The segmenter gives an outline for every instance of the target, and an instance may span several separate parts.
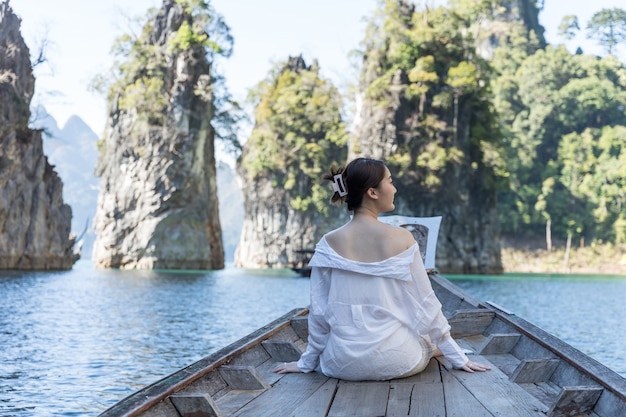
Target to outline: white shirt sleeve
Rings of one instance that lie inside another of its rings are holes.
[[[450,335],[450,326],[442,311],[442,307],[434,292],[426,271],[419,251],[416,251],[413,263],[411,265],[411,272],[416,288],[413,289],[415,298],[417,299],[416,312],[417,331],[421,334],[427,334],[430,338],[431,342],[437,346],[454,367],[459,368],[466,364],[469,359]]]
[[[329,335],[329,326],[326,320],[325,315],[327,307],[330,282],[331,269],[324,267],[312,267],[311,276],[311,290],[310,294],[311,302],[308,318],[308,345],[306,350],[297,363],[297,367],[303,372],[307,373],[317,369],[319,362],[319,356],[326,345]]]

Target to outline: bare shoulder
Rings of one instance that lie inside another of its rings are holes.
[[[397,242],[402,249],[406,249],[410,247],[415,244],[415,240],[412,234],[407,229],[397,226],[385,225],[389,234],[393,241]]]

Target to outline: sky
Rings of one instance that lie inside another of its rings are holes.
[[[340,88],[356,80],[358,73],[353,59],[349,58],[350,52],[358,48],[365,33],[365,16],[370,16],[379,2],[375,0],[211,0],[212,7],[227,21],[234,39],[234,52],[230,58],[219,63],[221,73],[225,76],[227,85],[235,100],[244,101],[249,89],[265,78],[275,63],[302,54],[307,64],[313,59],[318,59],[322,76],[330,79]],[[47,62],[35,67],[36,91],[31,105],[43,105],[62,127],[70,116],[78,114],[99,136],[103,133],[106,117],[105,97],[89,91],[88,86],[94,77],[110,68],[113,60],[110,51],[115,38],[129,30],[129,17],[143,16],[150,7],[159,7],[163,0],[9,0],[13,10],[22,20],[21,33],[33,54],[43,38],[47,40],[46,54]],[[544,8],[539,17],[548,43],[557,44],[564,42],[557,35],[557,28],[564,15],[577,15],[582,28],[594,13],[604,8],[625,7],[624,0],[545,0]],[[586,53],[602,54],[602,49],[580,35],[566,46],[573,52],[580,45]],[[430,4],[444,1],[428,0]]]

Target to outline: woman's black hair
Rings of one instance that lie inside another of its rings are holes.
[[[369,188],[376,188],[384,178],[386,173],[386,164],[381,160],[369,158],[357,158],[348,163],[346,167],[337,169],[331,168],[330,173],[323,176],[323,179],[334,182],[334,176],[338,174],[342,175],[343,181],[347,194],[341,197],[338,191],[334,191],[331,202],[340,204],[346,202],[348,211],[352,211],[359,208],[362,204],[363,196]]]

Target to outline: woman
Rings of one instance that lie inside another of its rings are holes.
[[[409,231],[382,223],[378,219],[379,214],[393,210],[395,190],[389,170],[382,161],[366,158],[358,158],[349,163],[346,167],[323,177],[331,182],[335,192],[331,201],[345,203],[354,216],[347,224],[326,234],[318,243],[314,255],[309,264],[312,268],[308,348],[298,361],[278,365],[273,371],[279,373],[319,371],[327,376],[347,380],[384,380],[406,377],[421,372],[427,365],[437,347],[455,367],[469,372],[486,371],[489,367],[469,360],[449,334],[450,326],[441,311],[441,306],[432,289],[416,242]]]

